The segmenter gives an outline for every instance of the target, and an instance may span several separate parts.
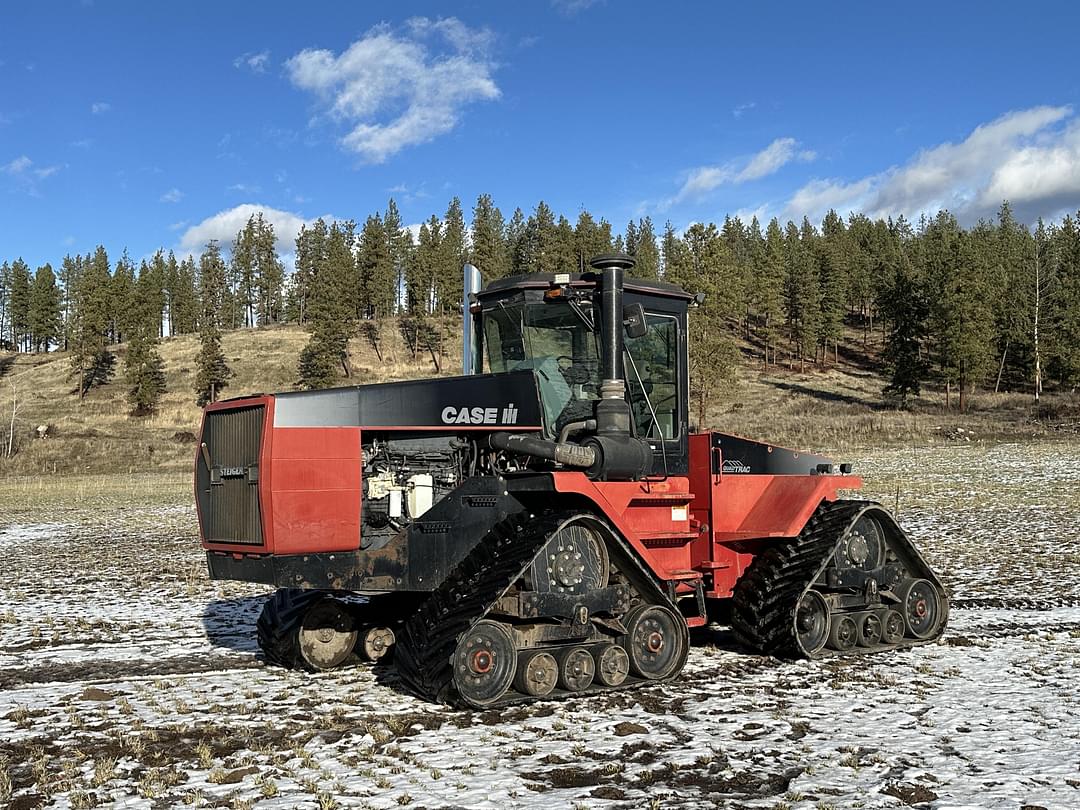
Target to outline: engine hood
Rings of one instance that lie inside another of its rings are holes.
[[[351,427],[393,429],[429,429],[443,427],[451,429],[541,430],[543,422],[537,380],[532,369],[503,373],[427,379],[275,394],[274,427]]]

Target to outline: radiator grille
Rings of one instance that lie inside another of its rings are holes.
[[[263,541],[258,486],[259,456],[265,411],[265,406],[260,405],[233,410],[209,412],[205,418],[202,440],[206,447],[197,464],[200,500],[204,518],[204,536],[207,542],[262,545]]]

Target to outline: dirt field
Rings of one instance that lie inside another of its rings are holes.
[[[174,478],[0,481],[0,807],[213,807],[728,807],[1074,807],[1080,804],[1080,696],[1075,689],[1080,640],[1080,446],[1062,443],[876,452],[849,458],[869,480],[868,493],[893,507],[952,589],[956,605],[943,643],[857,661],[788,664],[738,653],[722,630],[699,639],[683,676],[673,684],[604,697],[473,714],[422,703],[401,690],[391,672],[358,667],[316,676],[266,668],[257,657],[253,627],[265,589],[207,581],[186,480]]]

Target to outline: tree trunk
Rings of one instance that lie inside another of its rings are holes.
[[[999,367],[999,371],[996,379],[995,388],[995,393],[999,393],[1000,385],[1002,379],[1004,366],[1005,366],[1008,349],[1011,342],[1007,339]]]

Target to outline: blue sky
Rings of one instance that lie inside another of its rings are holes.
[[[410,225],[442,211],[458,195],[469,213],[478,193],[489,192],[507,216],[519,205],[528,213],[540,198],[573,219],[583,206],[622,229],[628,219],[648,215],[658,224],[721,220],[725,214],[819,218],[829,208],[913,216],[947,206],[968,223],[991,213],[1008,196],[1023,218],[1056,217],[1080,207],[1080,86],[1075,40],[1080,14],[1075,4],[748,4],[566,0],[511,3],[158,3],[69,1],[7,4],[0,19],[0,259],[22,257],[34,265],[103,244],[116,256],[125,248],[137,259],[160,247],[197,250],[207,238],[230,239],[255,206],[266,210],[287,253],[299,223],[324,215],[361,220],[394,197]]]

